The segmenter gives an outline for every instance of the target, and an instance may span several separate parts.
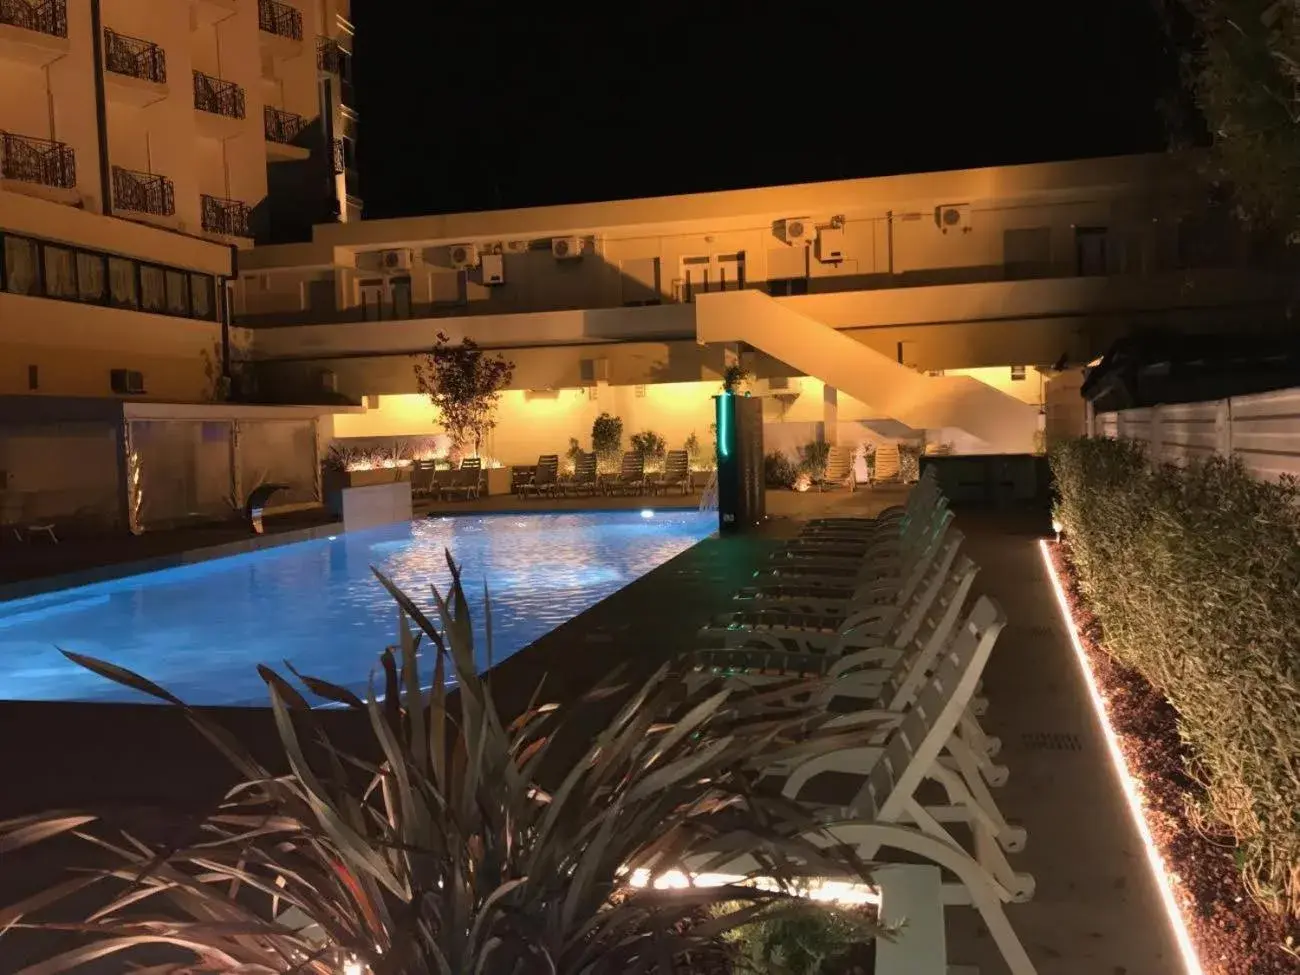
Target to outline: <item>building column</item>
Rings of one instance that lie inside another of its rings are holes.
[[[823,389],[823,428],[825,441],[833,446],[838,444],[838,393],[837,388],[825,383]]]

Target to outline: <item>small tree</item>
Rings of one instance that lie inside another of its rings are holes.
[[[606,467],[611,464],[617,464],[622,447],[623,425],[622,419],[603,412],[593,422],[592,435],[592,447],[601,465]]]
[[[484,437],[495,425],[495,414],[501,392],[512,380],[514,364],[499,355],[489,355],[468,337],[453,345],[447,335],[438,332],[434,349],[418,357],[414,367],[419,391],[428,397],[439,413],[442,425],[451,440],[453,450],[459,451],[472,444],[477,457]]]

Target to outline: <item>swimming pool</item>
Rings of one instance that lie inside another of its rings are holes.
[[[396,640],[397,606],[369,570],[372,564],[432,613],[431,582],[445,593],[450,581],[443,548],[460,564],[474,622],[480,667],[486,663],[483,629],[484,581],[488,584],[492,608],[494,661],[500,661],[707,536],[716,528],[716,514],[686,511],[620,512],[470,516],[428,519],[199,563],[0,604],[0,700],[125,701],[148,700],[67,662],[56,647],[91,655],[134,670],[195,705],[264,705],[268,694],[255,666],[262,662],[283,672],[286,659],[302,672],[364,693],[379,651]]]

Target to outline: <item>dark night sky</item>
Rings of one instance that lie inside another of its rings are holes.
[[[1018,0],[916,0],[887,6],[879,0],[784,0],[581,3],[354,0],[362,191],[368,218],[648,196],[1163,149],[1165,133],[1155,102],[1172,88],[1177,72],[1150,0],[1094,0],[1059,4]]]

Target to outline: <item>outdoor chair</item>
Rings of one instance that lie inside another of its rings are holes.
[[[820,492],[845,487],[851,492],[856,489],[856,480],[853,468],[853,453],[845,446],[832,446],[829,450],[825,469],[821,477],[817,478],[815,484]]]
[[[640,452],[630,451],[623,454],[620,471],[616,478],[609,485],[610,493],[635,494],[640,493],[645,490],[647,483],[644,468],[644,457]]]
[[[558,486],[558,455],[541,455],[534,470],[534,475],[530,482],[520,484],[519,493],[521,497],[531,497],[554,496]]]
[[[871,483],[894,483],[901,482],[902,473],[901,466],[901,456],[897,442],[890,442],[879,443],[876,448],[874,470]]]
[[[29,540],[33,535],[43,535],[56,545],[59,541],[55,524],[47,520],[32,519],[26,515],[26,496],[17,492],[7,492],[0,496],[0,528],[11,532],[17,541]]]
[[[482,474],[482,464],[480,458],[466,458],[461,461],[460,469],[450,472],[450,476],[441,489],[442,497],[461,497],[466,500],[479,498]]]
[[[680,489],[684,497],[691,491],[691,476],[689,468],[689,456],[686,450],[672,450],[665,455],[663,471],[652,479],[651,484],[653,489],[656,493],[660,491],[666,492],[671,489]]]
[[[944,905],[974,905],[1012,975],[1036,975],[1036,970],[1007,919],[1003,904],[1028,900],[1034,891],[1033,877],[1013,872],[995,841],[994,829],[977,799],[964,788],[963,778],[942,760],[1006,619],[996,604],[984,596],[974,605],[914,704],[901,713],[861,712],[841,727],[881,721],[889,728],[874,741],[800,759],[801,745],[771,754],[771,760],[783,797],[802,803],[819,824],[805,835],[819,846],[838,844],[853,848],[859,860],[873,864],[873,883],[880,891],[883,920],[900,920],[899,905],[905,905],[906,925],[894,938],[877,943],[876,972],[885,975],[913,972],[940,975],[947,969]],[[862,785],[847,805],[830,807],[805,799],[804,789],[815,776],[830,772],[856,776]],[[683,865],[688,871],[703,870],[719,875],[746,875],[763,869],[759,858],[747,852],[730,857],[734,850],[705,853]],[[922,804],[915,795],[926,778],[937,782],[945,789],[948,805]],[[962,823],[974,833],[973,855],[945,827],[945,823]],[[906,862],[891,859],[886,850],[902,852]],[[840,879],[856,884],[860,878],[847,876]]]
[[[597,455],[593,452],[579,454],[575,462],[574,476],[560,486],[564,494],[574,496],[595,495],[599,489],[599,481],[597,469]]]
[[[435,493],[436,463],[431,460],[415,460],[412,465],[411,478],[411,489],[413,497],[426,497]]]

